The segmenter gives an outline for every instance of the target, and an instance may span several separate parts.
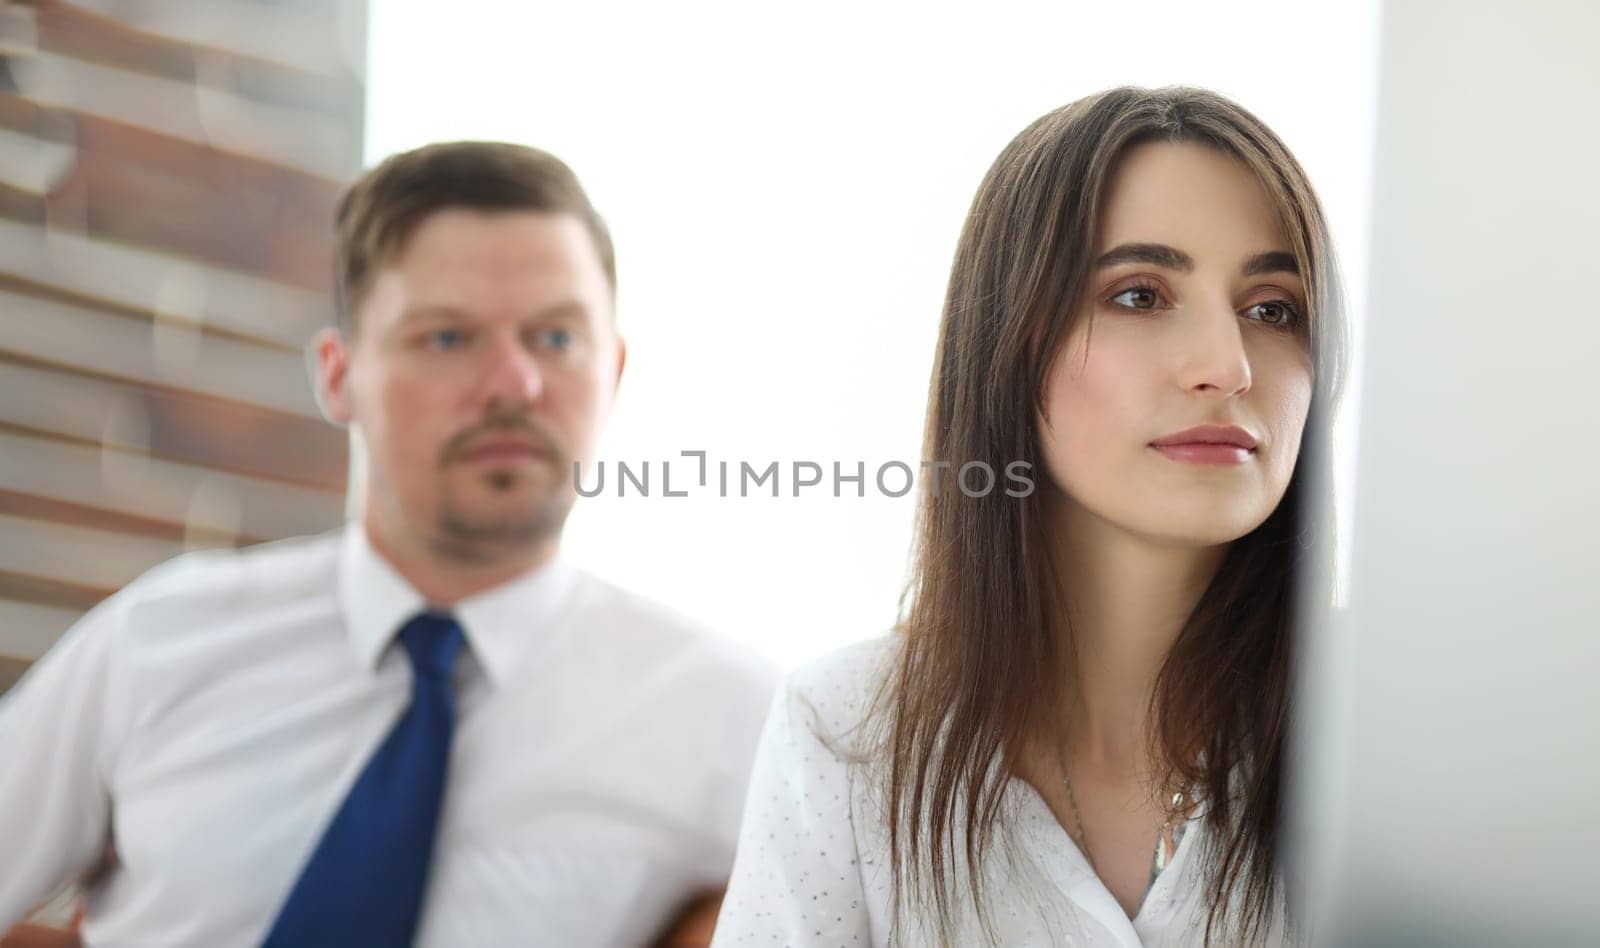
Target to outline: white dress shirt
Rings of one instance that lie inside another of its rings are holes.
[[[88,895],[83,937],[88,946],[258,945],[353,781],[411,699],[411,665],[392,637],[425,602],[370,546],[355,525],[328,534],[236,551],[190,554],[153,570],[85,616],[0,703],[0,932],[96,861],[109,840],[118,864]],[[694,892],[723,884],[730,866],[749,769],[777,673],[763,660],[664,608],[559,561],[455,605],[468,645],[456,671],[458,722],[418,943],[443,946],[634,946],[650,941]]]
[[[844,648],[790,674],[775,696],[754,766],[734,870],[713,940],[713,948],[804,946],[860,948],[889,945],[892,893],[887,828],[881,814],[881,784],[859,738],[866,709],[889,668],[896,639],[883,637]],[[1201,944],[1206,912],[1196,852],[1207,836],[1200,812],[1190,818],[1173,859],[1151,888],[1134,918],[1130,920],[1031,784],[1012,777],[1004,789],[998,840],[980,870],[993,929],[985,934],[970,910],[959,915],[955,945],[1052,946],[1184,946]],[[926,918],[902,918],[899,944],[917,946],[942,943]],[[959,898],[971,890],[970,875],[951,886]],[[1274,927],[1267,943],[1280,944],[1283,931]]]

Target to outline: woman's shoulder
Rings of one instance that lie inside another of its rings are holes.
[[[873,929],[873,908],[883,897],[862,875],[867,867],[886,864],[877,846],[876,822],[859,825],[865,780],[859,780],[863,743],[854,739],[869,716],[874,697],[892,666],[894,640],[884,636],[835,650],[788,672],[773,705],[751,777],[737,854],[712,944],[719,947],[777,944],[867,944]]]
[[[839,699],[853,697],[859,692],[877,688],[891,669],[893,660],[897,654],[900,641],[899,635],[885,634],[843,646],[798,666],[788,674],[791,686],[817,700]]]
[[[781,693],[789,715],[810,725],[819,738],[834,740],[860,730],[865,723],[892,670],[899,643],[898,636],[888,634],[854,643],[835,650],[798,667],[788,674]]]

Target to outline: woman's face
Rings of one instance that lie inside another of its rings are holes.
[[[1048,371],[1040,433],[1046,472],[1065,497],[1065,514],[1076,521],[1086,517],[1165,545],[1209,546],[1232,541],[1258,527],[1280,503],[1293,471],[1312,392],[1312,371],[1305,328],[1305,291],[1274,206],[1250,170],[1236,159],[1200,144],[1163,142],[1139,145],[1124,153],[1108,182],[1082,310]],[[1157,448],[1153,442],[1201,425],[1237,426],[1255,440],[1254,448]]]

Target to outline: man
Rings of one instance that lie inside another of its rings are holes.
[[[330,419],[355,427],[360,516],[332,535],[182,557],[145,575],[84,617],[15,689],[0,715],[0,932],[110,849],[115,859],[90,887],[82,933],[88,944],[221,946],[238,944],[633,945],[647,942],[690,899],[723,883],[731,864],[749,764],[775,677],[768,665],[660,607],[587,575],[558,558],[559,535],[575,497],[573,463],[589,461],[624,365],[625,347],[613,324],[615,269],[611,238],[569,168],[544,152],[498,143],[449,143],[394,156],[356,183],[338,210],[343,327],[316,337],[319,396]]]

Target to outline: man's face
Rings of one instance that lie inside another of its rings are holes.
[[[612,323],[613,293],[592,240],[579,218],[569,214],[444,209],[424,218],[400,253],[376,273],[356,312],[354,339],[342,340],[331,333],[318,341],[324,400],[333,419],[356,425],[364,438],[367,464],[365,524],[374,540],[391,548],[421,546],[454,560],[492,563],[528,554],[556,540],[574,499],[573,461],[590,461],[599,430],[610,409],[624,360],[624,347]]]

